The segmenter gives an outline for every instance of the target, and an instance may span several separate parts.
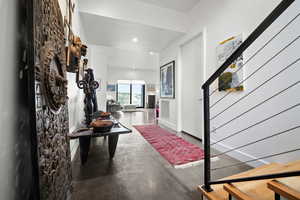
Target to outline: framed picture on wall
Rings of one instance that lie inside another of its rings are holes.
[[[241,84],[243,79],[243,64],[244,59],[243,54],[235,60],[221,75],[219,78],[219,91],[244,91],[244,86],[245,85]],[[221,66],[232,53],[243,43],[243,39],[242,34],[241,35],[234,37],[232,37],[224,41],[220,42],[217,48],[217,62],[218,66]]]
[[[173,61],[169,63],[160,67],[160,94],[161,98],[167,98],[174,99],[175,97],[175,61]]]
[[[116,85],[114,84],[107,84],[107,91],[110,92],[116,92]]]

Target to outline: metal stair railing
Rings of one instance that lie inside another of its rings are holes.
[[[271,13],[250,35],[219,68],[202,86],[204,101],[204,147],[205,151],[204,166],[204,183],[203,188],[208,192],[212,191],[211,185],[259,180],[274,178],[278,178],[296,176],[300,176],[300,171],[296,171],[270,174],[265,175],[223,180],[211,180],[211,172],[215,170],[227,168],[243,164],[270,157],[291,153],[296,151],[300,151],[300,148],[294,149],[290,149],[286,151],[275,154],[269,155],[237,164],[230,165],[219,168],[211,169],[211,158],[220,155],[228,153],[232,150],[226,151],[216,155],[211,155],[211,146],[228,139],[249,129],[271,119],[272,118],[280,115],[289,110],[294,109],[300,105],[300,103],[269,117],[246,128],[228,136],[211,144],[211,133],[220,128],[230,123],[240,117],[279,95],[294,87],[300,83],[299,80],[288,87],[259,103],[245,112],[237,116],[220,126],[211,131],[211,120],[212,120],[231,108],[231,107],[244,99],[268,82],[289,68],[294,67],[295,65],[300,63],[300,57],[285,66],[282,70],[250,92],[213,117],[210,116],[210,109],[220,102],[229,95],[230,91],[220,99],[212,105],[210,105],[210,97],[217,92],[218,88],[211,92],[210,91],[210,87],[214,81],[216,81],[228,67],[248,49],[271,25],[296,1],[294,0],[283,0]],[[264,66],[270,62],[298,40],[300,36],[297,37],[281,49],[266,62],[240,83],[241,84],[259,72]],[[278,32],[269,40],[244,63],[243,67],[252,59],[257,55],[296,19],[300,16],[300,12],[297,16],[290,21]],[[235,148],[233,150],[235,150],[275,137],[279,135],[286,134],[293,130],[300,128],[300,125],[287,130],[281,131],[275,134]]]

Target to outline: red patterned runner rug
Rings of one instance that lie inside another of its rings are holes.
[[[176,168],[183,168],[200,164],[204,158],[204,151],[196,145],[192,144],[180,137],[179,137],[156,125],[143,125],[139,126],[134,126],[147,141],[171,164]]]

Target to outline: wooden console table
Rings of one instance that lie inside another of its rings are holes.
[[[109,154],[111,159],[114,157],[119,137],[120,134],[128,134],[132,132],[133,131],[129,129],[120,123],[118,121],[113,127],[110,132],[100,133],[94,133],[93,130],[89,129],[84,131],[80,131],[80,133],[78,130],[68,135],[70,139],[79,139],[80,149],[80,154],[82,166],[86,163],[88,156],[90,148],[91,138],[96,137],[104,137],[108,136],[108,144]]]

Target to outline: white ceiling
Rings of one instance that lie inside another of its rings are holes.
[[[100,45],[122,49],[134,51],[138,51],[147,52],[151,51],[155,52],[159,52],[169,44],[173,41],[185,34],[177,32],[154,27],[147,25],[140,24],[118,19],[115,19],[107,17],[85,13],[81,13],[82,20],[85,32],[87,37],[90,44]],[[133,43],[131,39],[135,37],[139,39],[139,43]]]
[[[97,45],[97,48],[102,48],[103,52],[107,53],[108,59],[107,63],[110,68],[119,68],[151,70],[157,70],[159,63],[159,53],[170,44],[174,41],[185,35],[187,28],[188,11],[192,9],[200,0],[110,0],[85,0],[79,2],[80,16],[87,41],[89,45]],[[139,42],[135,43],[131,40],[138,37]],[[154,52],[154,55],[150,55],[149,52]]]
[[[109,48],[108,62],[108,66],[111,68],[120,68],[133,69],[154,70],[154,67],[158,65],[158,54],[151,55],[147,52],[136,52],[118,49],[113,48]]]
[[[172,9],[183,12],[187,12],[193,8],[200,0],[138,0],[136,1],[141,1],[148,4],[152,4],[161,7]]]

